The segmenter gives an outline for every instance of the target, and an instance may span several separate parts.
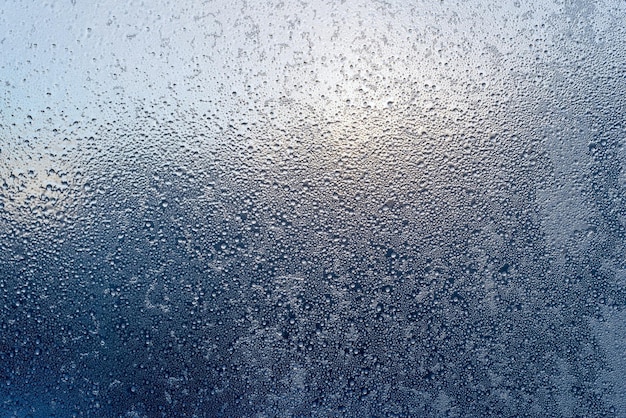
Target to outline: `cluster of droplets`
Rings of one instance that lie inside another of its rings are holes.
[[[623,57],[604,53],[592,17],[600,13],[583,8],[565,11],[583,31],[559,31],[559,18],[522,25],[530,10],[515,12],[522,46],[495,34],[483,45],[472,27],[467,34],[454,36],[463,19],[441,4],[426,14],[391,4],[358,8],[355,19],[345,5],[319,11],[330,31],[315,30],[316,11],[308,9],[297,16],[277,4],[248,10],[249,17],[223,17],[237,28],[237,37],[224,36],[227,26],[211,12],[187,23],[208,22],[203,43],[238,52],[246,67],[237,73],[232,62],[220,55],[215,67],[225,74],[244,74],[241,84],[216,77],[202,78],[196,68],[168,97],[129,99],[117,88],[95,100],[106,121],[90,119],[88,128],[62,117],[66,128],[52,128],[46,112],[26,116],[23,126],[0,126],[14,141],[0,144],[0,327],[1,395],[18,403],[34,399],[38,387],[56,391],[67,407],[85,415],[268,416],[335,415],[366,416],[601,416],[615,413],[605,371],[618,351],[595,336],[602,323],[618,317],[626,297],[624,249],[623,101],[613,93],[624,89]],[[254,16],[286,16],[282,33]],[[116,83],[132,80],[122,62],[114,69]],[[506,33],[506,21],[496,7],[487,14]],[[386,27],[373,25],[377,16],[389,23]],[[534,11],[550,16],[550,4]],[[126,41],[145,35],[139,28]]]

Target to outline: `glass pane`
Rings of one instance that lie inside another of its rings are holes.
[[[593,2],[527,1],[492,2],[320,1],[88,2],[71,0],[46,2],[6,1],[0,15],[0,282],[0,416],[551,416],[626,416],[626,279],[625,2],[609,0]]]

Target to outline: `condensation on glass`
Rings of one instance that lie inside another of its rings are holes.
[[[516,1],[494,2],[319,1],[91,2],[64,0],[45,3],[8,1],[0,11],[0,416],[564,416],[626,416],[626,267],[625,34],[626,3],[619,1]]]

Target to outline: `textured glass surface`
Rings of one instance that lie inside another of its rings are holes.
[[[626,417],[626,29],[626,4],[622,1],[244,1],[6,1],[0,12],[0,417],[91,416],[192,416],[605,417]]]

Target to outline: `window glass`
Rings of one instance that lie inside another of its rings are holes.
[[[626,298],[625,3],[621,1],[328,1],[78,1],[24,2],[7,0],[0,14],[0,416],[409,416],[442,417],[528,416],[626,416]]]

